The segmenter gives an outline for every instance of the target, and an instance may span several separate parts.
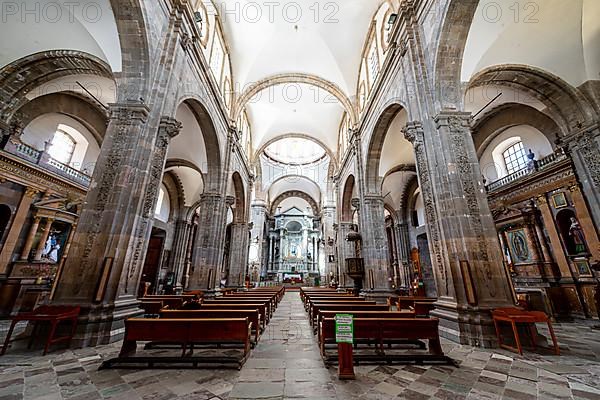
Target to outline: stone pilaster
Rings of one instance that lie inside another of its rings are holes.
[[[255,200],[251,205],[251,212],[250,221],[252,225],[250,244],[248,259],[248,264],[249,272],[253,268],[258,268],[262,276],[267,274],[268,269],[268,265],[272,252],[270,249],[268,254],[264,254],[264,248],[272,248],[272,241],[269,240],[269,247],[264,246],[267,239],[264,236],[265,230],[265,226],[267,215],[267,203],[261,200]]]
[[[175,229],[173,247],[170,269],[175,275],[176,288],[182,288],[182,284],[184,277],[186,260],[188,247],[188,243],[190,239],[191,231],[191,224],[185,219],[180,219],[176,222]]]
[[[245,223],[232,223],[231,228],[231,246],[228,277],[227,282],[227,287],[243,287],[244,285],[247,267],[248,259],[249,224]]]
[[[400,281],[399,283],[401,287],[409,287],[411,282],[410,261],[409,263],[410,255],[410,241],[408,224],[404,223],[399,223],[395,225],[394,229],[396,236],[396,241],[398,245],[398,258],[400,274]]]
[[[82,312],[75,341],[76,345],[96,345],[119,339],[122,332],[122,319],[138,313],[136,298],[154,211],[170,138],[179,132],[180,124],[170,118],[154,119],[154,127],[149,121],[149,108],[139,100],[111,105],[111,115],[98,163],[78,224],[72,247],[58,282],[54,296],[54,303],[78,304],[82,306]]]
[[[494,308],[512,305],[511,289],[502,262],[502,254],[480,174],[478,159],[472,139],[469,121],[470,114],[445,110],[437,116],[426,134],[421,123],[408,123],[404,131],[405,137],[414,144],[420,185],[425,204],[428,238],[439,298],[433,315],[440,317],[440,331],[442,335],[465,344],[488,347],[496,345],[496,338],[490,312]]]
[[[381,294],[383,297],[390,293],[391,287],[389,278],[391,277],[389,258],[389,252],[384,220],[385,220],[383,197],[368,195],[364,197],[360,214],[361,219],[362,255],[364,259],[365,275],[363,286],[365,292],[375,295]]]
[[[324,234],[323,241],[324,245],[323,249],[324,253],[325,270],[322,279],[322,284],[328,284],[332,273],[337,277],[337,267],[341,260],[337,260],[335,256],[335,231],[334,227],[336,219],[336,207],[332,206],[323,206],[323,230]]]
[[[583,193],[587,199],[587,203],[596,226],[600,226],[600,128],[596,126],[590,129],[585,130],[568,143],[569,147],[569,153],[572,158],[578,178],[582,186]]]
[[[17,209],[7,237],[0,253],[0,277],[5,276],[8,272],[8,266],[12,263],[16,245],[24,223],[28,215],[32,202],[39,192],[28,187],[25,191]],[[33,236],[37,230],[39,222],[39,219],[34,219],[33,226],[35,229]],[[32,238],[28,248],[30,250],[33,243],[33,238]],[[28,258],[29,252],[26,253],[25,261]],[[29,235],[27,239],[29,240]]]
[[[349,222],[343,222],[337,225],[337,238],[338,260],[339,271],[336,278],[338,279],[338,286],[346,288],[350,288],[354,287],[353,280],[349,277],[346,263],[346,259],[356,257],[354,243],[346,240],[349,233],[353,231],[353,223]]]
[[[192,262],[192,270],[190,274],[190,282],[189,289],[194,290],[212,290],[218,285],[220,278],[220,273],[223,260],[224,240],[224,231],[225,220],[227,213],[226,201],[223,195],[219,193],[204,193],[201,197],[199,212],[199,225],[195,243],[194,258]]]

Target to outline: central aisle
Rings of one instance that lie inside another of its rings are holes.
[[[286,293],[255,349],[241,371],[239,379],[230,394],[229,399],[279,398],[302,397],[314,399],[336,399],[336,394],[331,375],[328,369],[324,367],[318,348],[316,338],[311,332],[309,322],[298,292],[294,291]]]

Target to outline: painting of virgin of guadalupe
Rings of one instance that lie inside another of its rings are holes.
[[[514,264],[518,264],[529,263],[533,261],[532,255],[527,242],[526,235],[524,229],[518,229],[507,232],[507,240],[512,258]]]

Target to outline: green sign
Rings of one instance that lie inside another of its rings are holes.
[[[335,322],[336,343],[353,343],[353,315],[347,314],[336,314],[335,318],[336,324]]]

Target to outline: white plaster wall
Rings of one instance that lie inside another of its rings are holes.
[[[50,141],[60,125],[65,125],[71,129],[64,129],[68,133],[75,139],[78,144],[74,152],[70,167],[84,171],[90,175],[93,171],[100,152],[100,148],[93,136],[86,127],[71,117],[62,114],[54,113],[49,113],[38,117],[31,122],[24,130],[22,137],[23,142],[40,151],[44,150],[46,141]]]
[[[509,144],[508,139],[520,137],[526,152],[530,149],[536,154],[536,161],[546,156],[553,152],[552,145],[544,135],[540,131],[533,127],[526,125],[520,125],[507,129],[491,141],[484,151],[480,159],[480,165],[483,176],[486,178],[488,184],[493,182],[507,175],[507,172],[501,154]],[[514,139],[511,143],[512,145],[518,140]],[[494,156],[494,152],[501,155]],[[503,148],[497,148],[502,145]]]

